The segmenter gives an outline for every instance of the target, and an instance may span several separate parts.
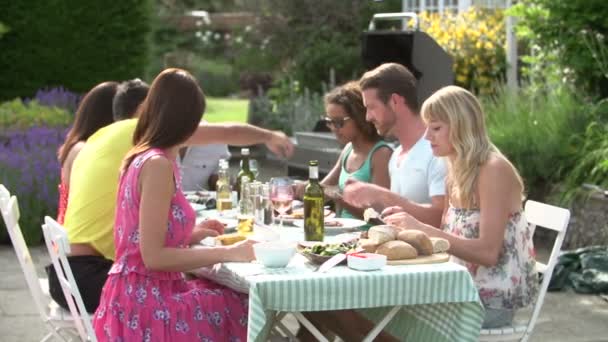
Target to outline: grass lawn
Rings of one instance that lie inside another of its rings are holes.
[[[245,99],[217,98],[207,97],[207,108],[204,117],[207,121],[212,123],[223,122],[238,122],[247,123],[248,105],[249,100]]]

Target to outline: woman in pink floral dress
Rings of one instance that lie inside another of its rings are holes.
[[[424,224],[396,207],[387,208],[383,213],[386,222],[404,228],[421,230],[432,236],[446,238],[450,243],[449,251],[453,261],[467,267],[479,291],[480,298],[486,310],[486,316],[483,324],[484,328],[494,328],[510,324],[516,310],[530,304],[536,295],[538,283],[537,275],[534,270],[535,262],[531,228],[522,212],[523,182],[516,169],[508,160],[491,142],[487,136],[482,108],[477,99],[467,90],[452,85],[438,91],[425,101],[422,107],[422,116],[428,126],[426,136],[431,143],[434,155],[445,157],[448,165],[446,207],[443,218],[443,231]]]
[[[252,241],[248,240],[226,247],[190,249],[196,216],[180,188],[180,174],[176,166],[175,158],[184,141],[193,134],[201,119],[205,104],[204,96],[193,77],[184,70],[168,69],[159,74],[151,86],[150,92],[138,112],[139,120],[134,135],[134,147],[125,158],[122,169],[117,206],[115,231],[116,259],[103,290],[99,306],[93,317],[94,330],[99,341],[246,341],[247,319],[247,297],[212,282],[203,280],[185,281],[183,271],[227,261],[249,261],[253,259]]]

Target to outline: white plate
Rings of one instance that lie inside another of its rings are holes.
[[[334,234],[353,231],[362,226],[366,225],[366,221],[350,218],[327,218],[326,216],[325,222],[337,221],[341,223],[341,226],[325,226],[325,234],[329,235]],[[302,219],[298,221],[293,223],[296,227],[304,227],[304,223]]]
[[[196,223],[198,224],[208,219],[214,219],[222,223],[225,227],[225,233],[228,233],[236,231],[236,228],[238,224],[238,220],[236,219],[220,217],[216,217],[212,218],[197,218]]]
[[[191,207],[197,212],[201,211],[206,210],[206,209],[205,205],[194,203],[190,203]]]

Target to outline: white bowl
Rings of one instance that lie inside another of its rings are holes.
[[[283,241],[271,241],[267,242],[262,242],[253,245],[254,253],[258,261],[266,267],[273,268],[281,268],[287,266],[287,265],[296,252],[296,248],[295,243]]]
[[[356,270],[367,271],[378,270],[385,266],[388,258],[384,255],[372,253],[357,253],[356,255],[347,255],[347,263],[348,267]]]

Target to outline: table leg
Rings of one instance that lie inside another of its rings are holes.
[[[380,333],[384,328],[392,319],[398,312],[401,308],[401,306],[394,306],[385,316],[368,334],[364,339],[363,342],[372,342]]]
[[[292,314],[294,315],[296,319],[306,327],[313,335],[318,341],[323,342],[329,342],[329,341],[312,323],[303,315],[299,312],[293,312]]]
[[[282,323],[282,319],[284,318],[287,313],[285,312],[278,312],[274,319],[275,322],[274,327],[283,334],[291,340],[291,339],[295,340],[296,336]]]

